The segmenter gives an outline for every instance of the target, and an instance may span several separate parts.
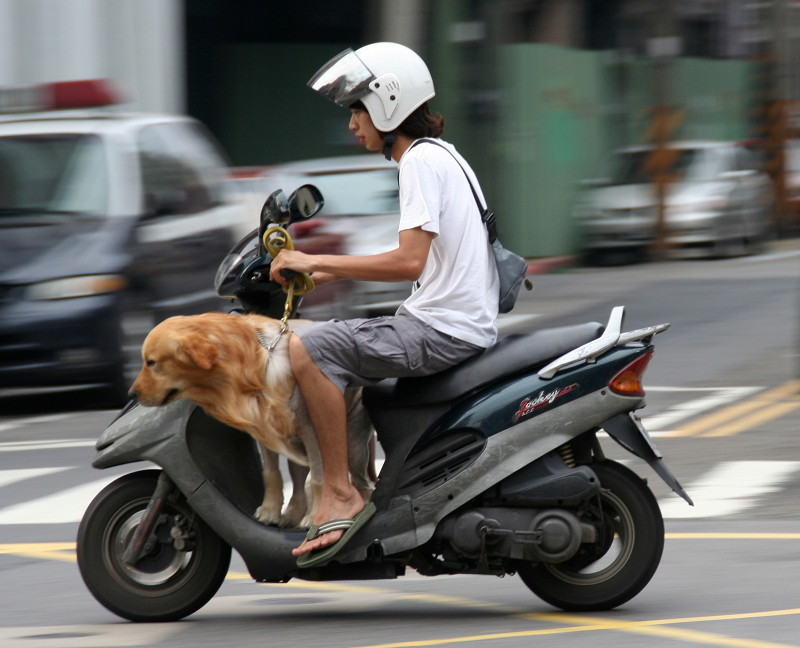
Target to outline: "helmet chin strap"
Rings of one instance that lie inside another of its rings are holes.
[[[392,159],[392,150],[396,140],[396,131],[384,133],[383,140],[384,142],[383,153],[386,160],[389,161]]]

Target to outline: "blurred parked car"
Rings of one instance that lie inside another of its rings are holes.
[[[759,248],[771,231],[770,218],[773,202],[773,189],[757,156],[746,147],[734,142],[677,142],[670,145],[677,153],[665,205],[665,244],[673,255],[689,252],[717,256],[754,252]],[[647,147],[634,147],[615,152],[614,177],[587,190],[575,209],[575,216],[581,232],[583,249],[590,257],[610,259],[622,253],[637,257],[654,242],[657,224],[657,202],[649,160],[654,149]]]
[[[308,235],[338,237],[339,243],[328,238],[328,245],[339,245],[339,253],[362,255],[382,253],[396,248],[398,244],[399,206],[398,175],[397,165],[376,154],[368,154],[307,160],[283,164],[265,169],[255,178],[252,171],[242,178],[242,185],[261,201],[274,189],[281,188],[288,194],[302,184],[314,184],[321,190],[325,201],[323,209],[309,224],[318,223],[310,232],[295,232],[296,248],[313,253],[318,249],[318,240],[309,240]],[[326,285],[305,297],[301,309],[302,316],[314,319],[357,317],[395,312],[412,290],[409,282],[386,283],[382,282],[345,281]]]
[[[787,210],[786,221],[787,229],[795,234],[800,233],[800,140],[796,139],[791,139],[786,142],[785,153],[785,162],[787,201],[786,206]]]
[[[155,322],[172,314],[201,312],[222,306],[212,289],[216,266],[248,224],[243,202],[235,201],[226,186],[227,164],[216,143],[199,123],[186,117],[120,113],[101,107],[116,100],[103,81],[80,81],[30,88],[22,104],[35,111],[22,113],[14,95],[0,96],[0,156],[0,393],[23,388],[62,386],[99,386],[114,404],[122,400],[141,362],[140,343]]]

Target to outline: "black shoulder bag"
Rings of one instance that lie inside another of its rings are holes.
[[[531,286],[526,277],[528,265],[526,260],[503,246],[497,237],[496,226],[496,217],[488,208],[482,205],[475,189],[466,171],[455,156],[442,144],[432,139],[422,138],[413,142],[412,147],[421,142],[425,142],[437,145],[451,154],[465,175],[477,205],[481,219],[485,226],[494,255],[499,278],[499,313],[507,313],[512,310],[517,300],[523,281],[526,283],[526,287],[530,290]]]

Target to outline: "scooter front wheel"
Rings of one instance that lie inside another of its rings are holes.
[[[581,521],[593,525],[598,531],[597,542],[583,545],[577,554],[565,562],[557,564],[537,563],[519,563],[518,573],[530,590],[546,602],[567,611],[594,611],[611,609],[628,601],[638,594],[652,578],[661,560],[664,542],[663,518],[655,498],[643,479],[627,468],[613,461],[605,461],[591,465],[601,484],[602,491],[581,516]]]
[[[213,597],[223,582],[230,564],[231,548],[190,509],[183,496],[165,501],[158,520],[143,554],[134,564],[127,564],[123,559],[124,552],[142,518],[158,481],[159,470],[146,470],[125,475],[111,483],[98,494],[87,509],[79,527],[77,543],[77,561],[83,580],[96,599],[115,614],[133,621],[172,621],[188,616],[199,609]]]

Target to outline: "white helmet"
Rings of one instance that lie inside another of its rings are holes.
[[[411,49],[397,43],[381,42],[362,47],[355,51],[347,49],[323,65],[307,84],[310,88],[340,105],[346,107],[359,100],[365,105],[375,127],[380,131],[393,132],[412,112],[435,95],[432,78],[424,61]]]

